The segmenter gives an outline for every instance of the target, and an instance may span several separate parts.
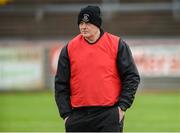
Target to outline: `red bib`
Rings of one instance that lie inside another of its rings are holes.
[[[71,99],[71,103],[72,107],[93,106],[110,106],[115,104],[118,100],[121,90],[121,83],[117,67],[117,55],[118,49],[119,37],[113,35],[106,32],[105,32],[101,38],[94,44],[90,44],[85,41],[82,35],[79,35],[69,42],[68,47],[68,51],[70,62],[71,75],[70,79]]]

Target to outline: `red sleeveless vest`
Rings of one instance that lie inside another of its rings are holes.
[[[118,49],[119,37],[113,35],[106,32],[105,32],[99,40],[94,44],[88,44],[81,35],[76,36],[75,38],[68,43],[68,51],[70,62],[71,75],[70,79],[71,99],[71,103],[72,107],[93,106],[111,106],[115,104],[118,100],[118,98],[121,92],[121,83],[120,78],[118,72],[116,61],[117,53]]]

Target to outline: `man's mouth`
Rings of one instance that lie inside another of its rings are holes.
[[[87,34],[85,33],[89,33],[86,31],[82,31],[82,33]]]

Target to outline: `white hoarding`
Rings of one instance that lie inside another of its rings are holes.
[[[3,90],[18,90],[16,89],[20,90],[20,89],[24,90],[31,89],[35,89],[42,88],[43,84],[43,61],[42,57],[43,57],[42,53],[42,49],[37,47],[27,47],[17,46],[15,47],[1,47],[0,50],[0,89]]]
[[[170,41],[167,43],[161,41],[153,40],[150,41],[144,40],[144,42],[140,41],[138,42],[134,41],[130,42],[135,44],[131,46],[131,47],[134,58],[141,76],[148,77],[180,77],[180,45],[177,44]]]

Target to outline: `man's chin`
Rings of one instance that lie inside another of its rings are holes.
[[[88,34],[83,34],[82,32],[82,36],[86,38],[86,37],[90,37],[89,36]]]

